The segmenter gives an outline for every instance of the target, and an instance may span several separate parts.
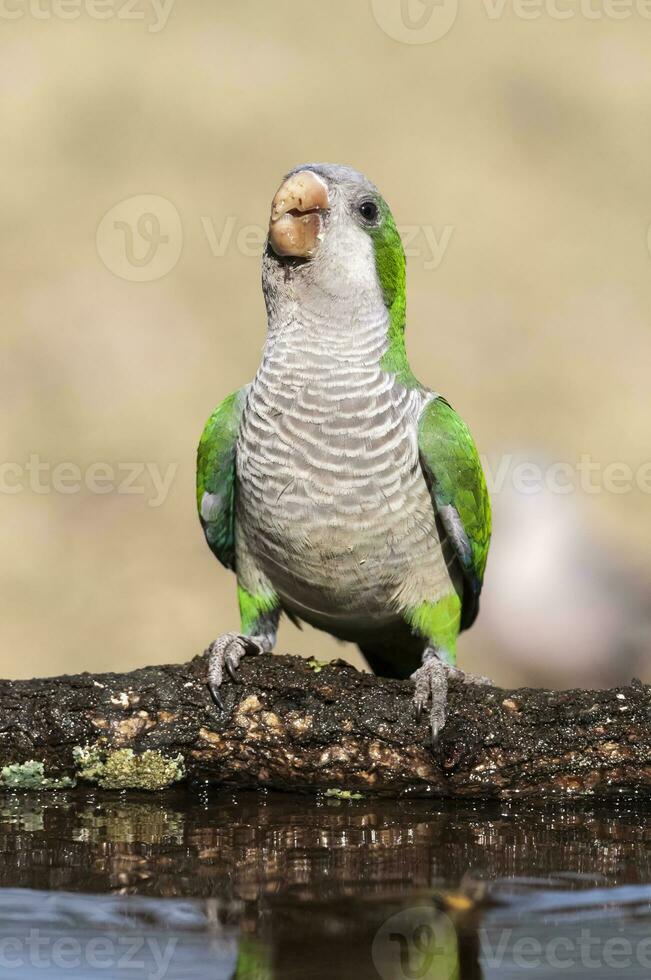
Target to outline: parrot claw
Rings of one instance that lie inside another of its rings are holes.
[[[226,710],[220,690],[225,670],[228,674],[233,683],[240,684],[240,679],[236,672],[242,658],[248,654],[257,654],[263,652],[265,646],[255,638],[233,633],[226,633],[217,638],[208,649],[208,674],[207,687],[216,706],[222,711]]]
[[[216,706],[223,712],[225,711],[225,705],[218,688],[217,688],[208,681],[208,688],[211,696]]]
[[[446,722],[446,714],[449,679],[458,679],[467,684],[480,685],[492,685],[491,681],[487,678],[465,672],[444,662],[432,648],[428,648],[423,655],[423,664],[410,676],[415,685],[414,698],[415,722],[419,723],[425,710],[429,706],[429,719],[433,742],[435,742]]]

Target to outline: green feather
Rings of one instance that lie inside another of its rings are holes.
[[[279,608],[280,603],[277,595],[271,590],[267,593],[251,594],[238,583],[238,600],[240,612],[242,634],[253,635],[259,631],[258,624],[264,615]]]
[[[491,532],[491,516],[490,501],[479,456],[470,432],[464,421],[440,395],[427,404],[420,417],[418,436],[421,465],[434,503],[463,571],[465,582],[461,628],[469,627],[476,617],[487,558]]]
[[[405,617],[414,631],[428,639],[437,649],[440,657],[453,666],[456,662],[456,641],[460,629],[461,607],[461,601],[456,593],[452,593],[437,602],[423,602],[416,606],[406,610]]]
[[[209,545],[221,563],[228,568],[234,568],[235,554],[235,534],[234,523],[237,437],[247,389],[240,389],[222,402],[209,419],[204,429],[198,449],[197,460],[197,505],[201,522]]]
[[[408,363],[405,345],[406,299],[406,266],[403,246],[391,212],[385,202],[381,200],[380,205],[383,218],[379,226],[370,232],[374,247],[376,271],[382,291],[385,304],[389,312],[389,346],[381,361],[381,366],[385,371],[395,374],[399,381],[407,387],[412,388],[418,385]]]

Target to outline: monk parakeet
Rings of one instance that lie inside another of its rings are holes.
[[[405,255],[392,214],[376,187],[362,174],[340,165],[306,164],[289,173],[273,198],[268,237],[262,261],[262,283],[268,318],[268,332],[261,364],[253,381],[224,400],[207,422],[198,450],[197,501],[207,543],[223,565],[236,572],[241,620],[240,632],[221,635],[210,647],[208,686],[218,706],[224,707],[219,691],[225,669],[233,677],[243,655],[273,650],[281,612],[358,645],[373,670],[383,676],[414,679],[417,715],[428,706],[434,739],[444,724],[448,676],[478,681],[456,669],[456,636],[476,619],[490,536],[490,503],[478,454],[466,424],[443,397],[420,385],[412,372],[405,350]]]

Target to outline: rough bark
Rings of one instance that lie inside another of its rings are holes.
[[[600,691],[501,690],[451,684],[448,722],[434,747],[425,721],[415,723],[409,682],[381,679],[338,661],[325,667],[298,658],[276,655],[244,659],[240,668],[241,684],[223,683],[224,714],[214,706],[205,687],[206,661],[201,656],[186,664],[142,668],[126,674],[80,675],[0,683],[0,766],[5,767],[0,785],[20,787],[23,773],[28,785],[34,785],[34,761],[42,763],[47,786],[60,777],[95,781],[101,786],[158,788],[181,778],[242,787],[261,787],[316,792],[330,789],[395,796],[496,797],[566,795],[650,794],[651,782],[651,688],[635,681],[628,688]]]

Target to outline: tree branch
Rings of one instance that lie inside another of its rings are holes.
[[[451,684],[448,723],[432,749],[426,721],[415,724],[410,682],[381,679],[338,661],[325,667],[296,657],[275,655],[244,659],[240,669],[241,685],[226,681],[222,689],[226,710],[222,715],[213,705],[205,686],[206,660],[201,656],[186,664],[142,668],[126,674],[81,675],[23,681],[0,681],[0,762],[3,786],[55,786],[58,780],[89,780],[106,787],[161,788],[183,778],[237,786],[309,791],[334,789],[394,796],[503,797],[560,794],[603,796],[623,792],[649,794],[651,787],[651,688],[635,681],[627,688],[605,691],[504,690]]]

